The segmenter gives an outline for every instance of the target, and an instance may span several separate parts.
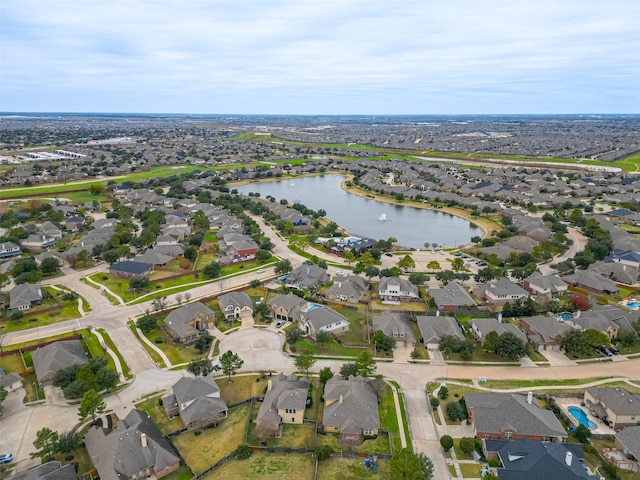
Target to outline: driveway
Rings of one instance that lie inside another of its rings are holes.
[[[542,351],[538,353],[540,353],[549,360],[550,366],[569,366],[578,365],[578,363],[568,358],[563,352],[557,351]]]

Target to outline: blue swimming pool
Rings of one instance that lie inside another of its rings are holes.
[[[588,419],[586,414],[581,408],[573,406],[569,406],[568,409],[569,413],[581,424],[587,427],[591,430],[597,429],[597,425]]]
[[[640,309],[640,302],[630,302],[626,304],[627,307],[631,309],[636,310]]]
[[[569,313],[560,313],[562,314],[558,314],[557,316],[559,319],[568,320],[573,318],[573,314]]]

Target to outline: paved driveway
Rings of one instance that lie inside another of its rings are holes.
[[[567,366],[578,365],[576,362],[568,358],[563,352],[557,351],[541,351],[540,353],[549,360],[550,366]]]

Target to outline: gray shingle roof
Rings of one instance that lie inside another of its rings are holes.
[[[62,466],[61,462],[57,461],[49,461],[47,463],[33,467],[23,473],[15,475],[10,478],[13,480],[76,480],[77,478],[74,464],[69,464]]]
[[[305,411],[307,395],[310,382],[307,378],[298,378],[294,375],[285,376],[283,373],[271,379],[272,385],[265,395],[264,400],[259,410],[256,421],[256,428],[262,430],[274,430],[278,428],[281,420],[278,410],[285,409],[294,409],[297,411]]]
[[[222,295],[221,294],[218,300],[222,311],[224,314],[228,306],[233,308],[232,309],[238,308],[242,309],[247,307],[253,310],[253,303],[249,295],[244,292],[237,292],[233,291]]]
[[[31,306],[32,302],[34,302],[42,300],[42,292],[40,286],[28,283],[24,283],[15,286],[10,292],[10,310],[24,306]]]
[[[628,427],[616,433],[616,437],[624,446],[636,459],[640,459],[640,426],[631,426],[633,427]]]
[[[132,474],[151,468],[159,472],[163,472],[165,468],[179,462],[179,457],[177,457],[168,441],[162,437],[161,433],[146,413],[135,408],[124,419],[119,421],[117,429],[111,430],[95,426],[88,431],[85,438],[86,448],[102,480],[119,480],[131,477]],[[141,435],[146,434],[147,447],[143,446]]]
[[[334,278],[334,284],[328,289],[327,294],[328,297],[334,297],[340,295],[344,296],[348,299],[353,297],[358,300],[364,295],[369,285],[367,278],[356,276],[348,276],[343,278],[337,277]]]
[[[559,335],[563,335],[573,329],[570,326],[557,320],[555,317],[548,317],[539,315],[537,316],[527,317],[520,320],[527,323],[532,331],[539,335],[544,344],[548,342]]]
[[[169,326],[179,337],[183,338],[188,336],[197,332],[195,328],[186,323],[194,320],[201,312],[207,316],[213,315],[214,312],[207,306],[199,302],[193,302],[184,305],[172,311],[165,319],[165,324]]]
[[[640,415],[640,394],[633,394],[621,387],[590,387],[585,390],[595,399],[598,400],[609,409],[617,415]]]
[[[343,322],[350,324],[348,319],[334,310],[327,307],[314,304],[309,304],[307,309],[301,313],[301,319],[307,322],[313,326],[315,331],[318,331],[323,328],[339,322]]]
[[[450,282],[441,288],[429,288],[429,294],[438,306],[444,306],[448,305],[461,307],[466,306],[472,306],[476,305],[475,302],[467,291],[462,286],[455,282]]]
[[[445,335],[454,335],[462,340],[465,337],[455,318],[447,316],[417,316],[416,318],[422,339],[424,343],[435,343],[439,342],[440,338]]]
[[[37,378],[41,382],[48,379],[58,371],[73,365],[83,365],[88,363],[87,356],[81,344],[78,340],[68,340],[53,343],[32,351],[32,358]]]
[[[416,340],[410,323],[411,314],[388,311],[383,311],[381,315],[374,316],[372,320],[374,332],[381,329],[387,336],[395,338],[402,338],[406,340]]]
[[[474,409],[475,424],[477,432],[498,434],[508,429],[514,431],[519,435],[554,437],[567,437],[567,433],[551,411],[543,409],[535,400],[528,405],[526,396],[522,395],[506,393],[488,393],[486,394],[466,394],[464,397],[468,410]]]
[[[351,377],[347,379],[336,376],[327,381],[324,392],[325,404],[323,414],[323,425],[341,427],[341,433],[355,433],[360,434],[362,430],[370,429],[374,430],[380,428],[380,421],[379,417],[377,395],[370,381],[362,377]]]

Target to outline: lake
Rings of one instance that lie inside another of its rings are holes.
[[[259,193],[262,198],[271,195],[278,201],[285,198],[290,204],[301,203],[314,210],[325,209],[328,218],[353,235],[369,237],[377,240],[395,237],[399,246],[424,249],[424,242],[435,243],[444,247],[451,247],[470,242],[471,237],[481,235],[483,230],[464,219],[440,211],[386,203],[348,193],[340,187],[345,176],[331,174],[236,186],[232,186],[241,194]]]

